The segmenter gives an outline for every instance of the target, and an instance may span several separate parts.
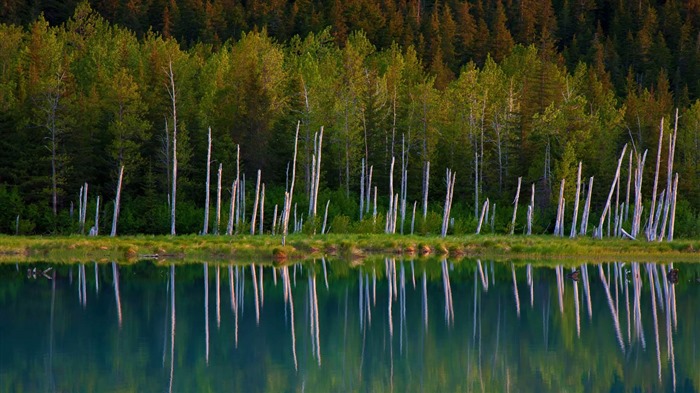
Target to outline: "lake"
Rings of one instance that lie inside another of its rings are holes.
[[[148,261],[122,265],[114,263],[0,265],[0,392],[210,392],[233,391],[258,392],[388,392],[423,391],[427,392],[660,391],[691,392],[700,389],[698,334],[700,318],[696,303],[700,298],[700,265],[686,264],[610,263],[557,266],[552,262],[532,261],[500,262],[473,260],[375,258],[356,263],[322,259],[284,266],[211,263],[176,265]]]

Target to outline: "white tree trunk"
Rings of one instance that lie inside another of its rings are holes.
[[[366,188],[365,189],[366,198],[365,207],[365,213],[369,214],[370,208],[371,196],[372,184],[373,170],[373,166],[372,164],[369,168],[369,174]]]
[[[205,203],[204,220],[202,234],[204,235],[208,234],[209,226],[209,219],[210,197],[210,174],[211,154],[212,142],[211,131],[211,127],[209,127],[208,132],[208,146],[206,168],[205,196]]]
[[[532,183],[531,188],[531,199],[528,212],[527,234],[527,235],[531,235],[532,233],[532,227],[534,216],[534,205],[535,187],[535,183]]]
[[[632,170],[632,149],[629,153],[629,163],[628,176],[626,194],[625,204],[624,217],[624,221],[628,221],[629,217],[629,210],[630,192],[631,188]]]
[[[328,211],[330,200],[328,200],[326,206],[325,210],[324,217],[321,234],[325,234],[326,232],[326,227],[327,221]]]
[[[417,203],[417,201],[414,201],[411,224],[411,235],[415,234],[414,233],[415,215]]]
[[[561,228],[561,224],[562,220],[561,217],[564,213],[563,208],[562,210],[563,204],[563,198],[565,183],[565,179],[561,179],[560,191],[558,201],[557,215],[555,223],[554,234],[556,236],[563,236],[563,228]]]
[[[512,220],[511,224],[510,233],[512,236],[514,233],[515,224],[517,213],[517,212],[519,197],[521,186],[522,177],[518,177],[518,184],[516,194],[514,200],[514,208]]]
[[[597,238],[602,239],[604,221],[610,209],[611,199],[616,185],[619,179],[622,161],[626,152],[627,144],[625,144],[621,155],[619,159],[615,174],[606,203],[600,218],[599,225],[597,229]]]
[[[480,217],[476,231],[476,234],[480,234],[485,215],[489,207],[489,199],[487,198],[483,205]]]
[[[393,205],[394,198],[393,187],[393,172],[395,161],[395,157],[392,156],[392,159],[390,167],[389,184],[389,197],[390,195],[389,204],[389,208],[387,213],[385,229],[385,233],[392,233],[392,229],[391,225],[392,219],[392,215],[394,210]]]
[[[278,206],[276,203],[273,211],[272,230],[272,235],[276,235],[275,234],[277,219],[277,214]]]
[[[657,152],[657,157],[655,169],[654,180],[652,192],[651,211],[649,224],[646,230],[646,234],[647,240],[651,241],[654,240],[655,234],[651,233],[651,229],[654,225],[654,215],[656,204],[656,197],[659,171],[663,138],[664,122],[664,118],[662,117],[660,125],[659,138]]]
[[[117,231],[117,224],[120,208],[120,201],[122,184],[124,168],[123,164],[120,168],[120,172],[118,182],[116,195],[113,216],[112,227],[110,236],[115,238]]]
[[[359,216],[361,222],[363,218],[364,209],[365,193],[365,162],[363,157],[361,160],[361,168],[360,191],[360,195]]]
[[[429,185],[430,167],[430,161],[426,162],[424,179],[423,202],[423,219],[425,220],[427,216],[428,202]]]
[[[237,190],[237,182],[238,181],[234,180],[231,190],[231,198],[229,215],[228,220],[227,230],[226,234],[230,236],[233,234],[234,225],[235,205]]]
[[[94,226],[90,229],[89,236],[98,236],[99,232],[99,212],[100,200],[100,196],[98,195],[96,200],[95,221],[95,222]]]
[[[241,191],[240,174],[240,145],[237,145],[236,164],[236,178],[235,182],[237,187],[234,196],[236,200],[235,213],[235,227],[236,233],[238,232],[240,219],[240,195]]]
[[[373,221],[376,225],[377,209],[377,188],[375,185],[374,189],[373,208]]]
[[[676,204],[678,188],[678,174],[676,172],[673,186],[673,190],[672,195],[673,193],[671,208],[671,213],[668,236],[668,241],[673,241],[674,233],[675,216],[676,210]]]
[[[578,215],[580,195],[581,183],[582,163],[580,160],[578,167],[577,176],[576,191],[574,205],[574,211],[571,228],[570,234],[570,238],[575,238],[577,233],[576,229],[578,220]]]
[[[218,235],[220,230],[221,208],[221,202],[222,180],[222,164],[221,162],[218,169],[217,186],[217,191],[216,214],[216,219],[215,223],[214,234]]]
[[[318,194],[320,182],[321,170],[322,147],[323,143],[323,136],[324,128],[325,127],[321,126],[319,137],[318,146],[318,150],[316,156],[317,157],[316,164],[316,170],[314,191],[313,206],[313,217],[315,217],[317,212]]]
[[[294,147],[294,151],[292,171],[292,177],[290,189],[286,198],[285,215],[282,231],[283,231],[283,237],[282,244],[285,245],[286,241],[286,237],[288,233],[288,225],[294,189],[295,181],[296,167],[297,155],[298,137],[300,122],[298,122],[296,130]]]
[[[587,231],[588,220],[589,216],[591,199],[592,195],[592,191],[594,178],[592,175],[589,179],[587,194],[586,202],[585,203],[579,235],[584,236],[586,235]]]
[[[673,167],[675,154],[675,148],[677,132],[678,118],[678,109],[676,109],[675,123],[674,128],[673,134],[669,143],[669,148],[667,170],[666,204],[664,212],[663,222],[662,224],[661,233],[659,237],[659,241],[661,241],[665,238],[667,220],[672,197],[673,197],[672,186]]]
[[[265,183],[262,183],[261,199],[260,204],[259,230],[259,234],[262,235],[264,234],[263,230],[264,224],[264,212],[265,192]]]
[[[169,70],[168,74],[170,81],[170,85],[169,94],[172,102],[173,122],[173,138],[172,179],[171,202],[171,234],[172,236],[176,235],[176,202],[177,180],[177,111],[176,98],[177,98],[174,80],[174,75],[172,67],[172,60],[169,63]]]
[[[258,208],[259,198],[260,194],[261,174],[260,168],[257,173],[256,190],[254,203],[252,215],[251,224],[250,234],[253,235],[255,234],[255,230]]]

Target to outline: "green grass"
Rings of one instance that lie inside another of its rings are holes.
[[[597,261],[612,260],[648,261],[661,259],[668,260],[700,261],[700,239],[682,240],[666,243],[613,239],[595,240],[588,238],[572,239],[549,236],[520,236],[486,235],[450,236],[446,238],[413,236],[360,234],[356,235],[335,234],[314,236],[299,234],[287,237],[286,247],[281,247],[281,236],[175,236],[129,236],[113,238],[105,237],[90,238],[81,236],[31,237],[0,236],[0,261],[22,261],[43,260],[66,261],[104,260],[133,261],[157,254],[160,259],[173,260],[238,260],[275,261],[294,260],[327,255],[348,259],[357,259],[376,254],[428,256],[473,257],[500,259],[542,259],[563,260],[570,259]]]

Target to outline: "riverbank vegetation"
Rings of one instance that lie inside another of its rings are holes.
[[[0,236],[0,260],[15,262],[20,261],[45,260],[60,261],[111,260],[123,261],[145,259],[184,261],[260,261],[282,263],[289,261],[330,256],[353,261],[378,255],[414,257],[477,257],[503,259],[535,259],[603,261],[617,260],[628,261],[654,261],[665,260],[700,261],[700,240],[678,240],[670,243],[648,242],[638,242],[616,239],[595,240],[591,239],[562,239],[549,236],[509,236],[497,235],[430,237],[389,235],[326,235],[322,236],[290,235],[285,246],[280,246],[280,236],[243,236],[235,238],[204,236],[127,236],[115,238],[87,238],[76,236],[32,237]]]

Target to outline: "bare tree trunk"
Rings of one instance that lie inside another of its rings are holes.
[[[624,219],[625,223],[629,218],[629,208],[630,194],[632,174],[632,149],[629,153],[629,163],[628,176],[626,194],[625,204]]]
[[[676,204],[678,188],[678,173],[676,173],[675,176],[672,195],[673,193],[671,209],[670,225],[669,223],[668,241],[673,241],[674,231],[675,218],[676,208]]]
[[[236,166],[236,178],[235,182],[236,186],[236,191],[234,194],[237,204],[235,207],[235,228],[237,234],[239,229],[240,215],[240,196],[241,192],[240,175],[240,145],[237,145]]]
[[[250,234],[253,235],[255,234],[255,227],[257,215],[259,199],[260,188],[261,180],[261,170],[259,169],[257,173],[256,190],[254,203],[251,224]]]
[[[635,208],[633,216],[633,220],[631,232],[631,237],[636,238],[638,234],[640,229],[641,217],[643,208],[642,203],[642,192],[643,174],[644,166],[646,158],[648,152],[646,149],[641,158],[637,157],[637,169],[635,175]]]
[[[365,190],[365,162],[363,157],[361,160],[361,168],[360,191],[360,196],[359,217],[361,222],[363,218],[364,208],[365,194],[364,196]]]
[[[375,185],[374,190],[373,209],[373,220],[376,225],[377,209],[377,188]]]
[[[328,200],[326,205],[324,217],[321,234],[325,234],[326,232],[326,227],[327,221],[328,211],[330,200]]]
[[[209,222],[210,193],[210,174],[211,154],[212,142],[211,131],[211,127],[209,127],[208,132],[208,147],[206,169],[205,197],[205,205],[204,220],[202,234],[204,235],[208,234]]]
[[[392,159],[390,167],[389,188],[389,194],[390,198],[389,202],[389,209],[387,213],[385,229],[385,233],[392,233],[391,222],[392,222],[393,206],[394,195],[393,190],[393,172],[395,161],[395,157],[392,156]]]
[[[286,237],[288,233],[288,225],[293,195],[294,189],[296,169],[297,154],[298,136],[300,123],[298,122],[296,130],[294,149],[294,154],[292,170],[292,177],[290,189],[288,193],[288,197],[286,198],[285,215],[283,227],[283,234],[282,245],[284,246],[286,242]]]
[[[622,176],[618,176],[616,184],[616,188],[615,192],[616,198],[615,206],[614,221],[614,227],[615,229],[614,233],[614,237],[618,237],[620,235],[619,234],[616,229],[618,226],[619,201],[620,187],[620,177]]]
[[[563,198],[565,183],[565,179],[561,179],[560,191],[558,201],[558,205],[557,214],[554,231],[554,236],[563,236],[563,228],[561,228],[561,218],[564,213],[563,208],[562,210],[563,204]]]
[[[170,81],[170,88],[168,91],[172,102],[173,120],[173,152],[172,165],[173,163],[172,178],[171,205],[171,234],[172,236],[176,235],[176,202],[177,180],[177,110],[176,99],[177,97],[175,88],[174,77],[172,66],[172,60],[169,63],[169,70],[168,74]]]
[[[260,219],[259,230],[259,234],[262,235],[264,234],[263,230],[264,222],[264,212],[265,192],[265,183],[262,183],[261,199],[260,204]]]
[[[366,198],[365,207],[365,213],[369,214],[370,210],[371,195],[372,185],[373,170],[373,166],[372,164],[369,168],[369,175],[366,188],[365,189]]]
[[[412,215],[411,226],[411,235],[415,234],[414,233],[415,215],[417,203],[417,201],[414,201],[413,211]]]
[[[487,198],[483,205],[481,213],[476,232],[476,234],[480,234],[481,229],[484,219],[485,215],[488,210],[489,206],[489,199]]]
[[[316,164],[316,170],[314,191],[313,216],[315,218],[317,210],[318,194],[319,188],[320,183],[321,169],[322,147],[323,143],[323,136],[324,128],[322,125],[321,127],[319,136],[318,149],[316,156],[317,157]]]
[[[278,205],[276,204],[274,208],[273,214],[272,227],[272,235],[275,235],[276,225],[277,219],[277,215]]]
[[[398,213],[398,201],[399,195],[397,192],[394,197],[393,207],[393,211],[391,217],[392,217],[391,228],[391,233],[394,234],[396,233],[396,225]]]
[[[593,176],[589,178],[586,202],[585,203],[579,235],[584,236],[586,235],[587,231],[588,220],[589,216],[591,199],[592,195],[592,190],[594,178]]]
[[[84,234],[86,219],[87,206],[88,196],[88,184],[86,181],[84,185],[83,199],[82,208],[83,212],[82,213],[81,230],[81,234]]]
[[[427,216],[428,202],[429,185],[430,167],[430,161],[427,161],[425,167],[424,185],[423,196],[423,219],[425,220]]]
[[[675,148],[677,134],[678,114],[678,109],[676,109],[675,122],[673,134],[671,139],[669,142],[669,148],[667,169],[666,204],[662,224],[661,233],[659,237],[659,241],[662,241],[665,236],[667,220],[668,218],[669,208],[671,204],[671,200],[673,196],[672,187],[673,165],[674,164]]]
[[[651,229],[654,225],[654,214],[656,203],[656,198],[658,179],[662,146],[663,133],[664,127],[664,118],[662,117],[660,125],[659,138],[657,152],[657,157],[655,169],[654,180],[652,194],[652,198],[650,210],[649,225],[646,230],[646,236],[648,241],[654,240],[655,234],[651,234]]]
[[[577,176],[576,191],[574,205],[574,213],[572,221],[571,229],[570,234],[570,238],[576,238],[576,230],[578,217],[579,203],[580,197],[581,181],[582,163],[580,160],[578,167]]]
[[[234,180],[231,190],[231,195],[230,210],[228,219],[228,223],[227,230],[226,234],[230,236],[233,234],[234,224],[235,207],[236,203],[237,186],[237,182],[238,181]]]
[[[522,177],[518,177],[518,184],[516,193],[514,201],[514,210],[511,224],[510,233],[512,236],[514,233],[515,223],[516,219],[518,204],[519,197],[521,186]]]
[[[531,235],[532,233],[532,227],[534,216],[534,203],[535,187],[535,183],[532,183],[531,188],[531,199],[530,204],[528,210],[527,234],[527,235]]]
[[[120,208],[120,202],[122,182],[123,178],[124,167],[123,164],[120,168],[120,171],[118,183],[113,216],[112,227],[110,236],[115,238],[117,231],[117,224]]]
[[[475,152],[475,161],[474,159],[475,170],[475,217],[479,216],[478,208],[479,210],[479,178],[478,173],[479,175],[478,168],[478,154],[479,153]]]
[[[220,230],[221,208],[221,202],[222,180],[222,164],[221,162],[218,169],[217,186],[217,191],[216,214],[216,224],[214,230],[214,234],[218,235]]]
[[[619,179],[622,161],[626,152],[627,145],[625,144],[621,155],[618,161],[616,172],[605,206],[601,215],[600,221],[597,230],[597,238],[602,240],[603,230],[603,226],[605,218],[610,209],[610,205],[613,192],[617,183]]]

